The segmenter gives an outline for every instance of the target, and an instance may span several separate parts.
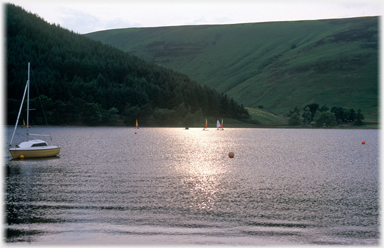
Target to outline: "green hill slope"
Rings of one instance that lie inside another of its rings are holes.
[[[86,36],[118,48],[151,62],[186,74],[192,79],[221,91],[248,107],[256,108],[262,105],[264,109],[282,115],[297,106],[301,108],[314,102],[323,105],[362,109],[367,121],[377,121],[378,109],[378,17],[327,20],[257,23],[229,25],[211,25],[120,29],[103,31],[87,34]]]

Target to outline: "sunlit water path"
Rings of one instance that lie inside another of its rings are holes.
[[[232,129],[203,131],[199,128],[187,130],[180,128],[105,128],[61,127],[47,130],[54,136],[53,143],[61,146],[60,158],[25,160],[12,160],[5,147],[5,187],[6,241],[13,244],[113,244],[246,245],[318,244],[333,245],[377,245],[379,241],[379,159],[378,130],[275,129]],[[6,130],[9,138],[12,128],[8,126]],[[234,152],[234,159],[228,157],[228,152]],[[39,127],[35,132],[43,132]]]

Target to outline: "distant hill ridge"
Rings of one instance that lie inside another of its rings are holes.
[[[208,25],[118,29],[102,31],[86,34],[85,36],[113,46],[143,59],[185,74],[198,83],[213,87],[217,90],[226,93],[245,106],[255,108],[262,107],[266,110],[282,115],[296,106],[301,107],[315,102],[320,105],[348,107],[357,109],[361,108],[368,121],[377,121],[378,111],[378,30],[379,17],[362,17],[357,18],[322,20],[235,24],[229,25]]]

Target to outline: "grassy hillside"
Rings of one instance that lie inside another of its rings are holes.
[[[260,123],[257,124],[264,125],[274,124],[277,125],[286,125],[287,123],[287,119],[289,118],[284,118],[283,116],[272,113],[263,109],[255,108],[251,108],[247,107],[246,109],[247,109],[252,119],[256,120]]]
[[[144,59],[186,74],[192,79],[226,93],[245,106],[257,109],[261,104],[265,110],[282,115],[297,106],[301,109],[306,105],[315,102],[321,106],[325,104],[330,107],[337,106],[356,109],[361,108],[367,121],[377,121],[378,109],[378,17],[344,19],[240,24],[232,25],[211,25],[117,29],[86,34],[91,38],[109,44]]]

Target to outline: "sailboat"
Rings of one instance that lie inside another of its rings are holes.
[[[29,134],[29,101],[30,77],[30,63],[28,63],[28,79],[25,88],[24,93],[18,115],[15,126],[9,146],[10,146],[9,151],[14,159],[23,158],[37,158],[57,156],[60,152],[60,146],[56,146],[50,145],[45,141],[39,139],[29,140],[29,135],[44,136],[49,136],[51,135],[33,134]],[[12,142],[16,131],[20,115],[23,105],[25,98],[27,92],[27,120],[26,129],[26,140],[17,145],[12,146]]]
[[[221,130],[224,130],[223,125],[223,120],[222,118],[221,126]]]
[[[223,127],[223,120],[222,118],[222,122],[221,125],[218,119],[217,121],[217,130],[224,130]]]
[[[207,126],[207,118],[206,121],[205,126],[203,130],[204,131],[208,131]]]
[[[25,121],[24,119],[23,122],[23,126],[20,127],[25,128],[26,128]],[[29,129],[31,126],[28,126]]]
[[[136,129],[139,129],[138,120],[136,118]]]
[[[220,130],[222,128],[220,123],[218,119],[217,121],[217,130]]]

